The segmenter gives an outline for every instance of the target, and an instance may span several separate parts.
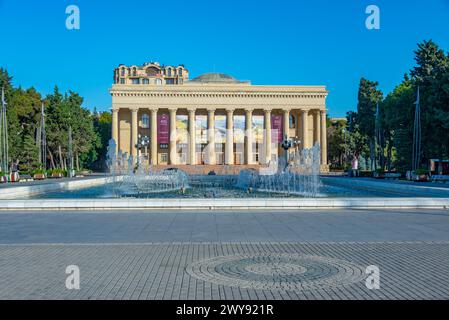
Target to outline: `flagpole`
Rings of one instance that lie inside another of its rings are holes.
[[[2,171],[6,174],[8,174],[9,170],[8,165],[9,160],[8,147],[8,133],[7,122],[6,105],[4,87],[2,87],[1,102],[1,116],[0,125],[1,129],[0,132],[1,154],[1,161]]]

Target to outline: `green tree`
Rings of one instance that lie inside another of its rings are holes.
[[[401,171],[405,171],[410,169],[412,153],[413,128],[414,112],[415,90],[412,82],[409,77],[405,74],[403,82],[394,89],[385,99],[382,104],[383,115],[382,120],[388,141],[387,148],[387,161],[390,169],[394,167]],[[397,155],[393,160],[393,154]]]
[[[54,160],[54,165],[62,168],[67,169],[70,162],[68,151],[69,151],[69,127],[72,131],[72,150],[75,163],[75,167],[79,169],[89,161],[95,161],[97,156],[96,149],[99,146],[100,140],[94,129],[93,118],[89,110],[82,107],[83,99],[76,93],[70,91],[63,96],[59,91],[57,87],[55,87],[54,93],[47,96],[47,119],[48,127],[47,140],[50,156]],[[57,160],[54,159],[57,154]]]
[[[430,158],[443,158],[449,156],[449,135],[447,129],[447,121],[449,117],[449,58],[447,54],[435,44],[431,39],[418,44],[418,48],[415,52],[415,56],[416,66],[412,69],[410,73],[415,87],[419,86],[421,95],[421,104],[422,146],[423,156],[422,160],[425,165]]]
[[[347,124],[345,120],[340,120],[331,122],[327,129],[328,133],[328,157],[330,161],[331,168],[345,168],[348,159],[347,158],[348,145],[349,133],[347,129]]]
[[[98,113],[95,109],[93,116],[93,121],[94,129],[100,140],[95,150],[99,157],[94,161],[91,162],[91,169],[103,170],[105,169],[107,148],[110,138],[111,140],[112,116],[110,112],[102,112]]]

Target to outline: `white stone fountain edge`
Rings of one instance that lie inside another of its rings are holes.
[[[98,177],[100,178],[79,179],[81,180],[52,181],[48,183],[38,184],[33,184],[22,186],[18,185],[14,185],[0,189],[0,200],[7,199],[23,198],[26,197],[33,196],[49,192],[55,192],[63,190],[74,190],[78,189],[103,185],[108,182],[109,177]]]
[[[215,209],[333,209],[356,208],[383,209],[387,208],[391,209],[430,208],[449,209],[449,198],[308,198],[296,199],[274,198],[205,199],[181,199],[176,199],[40,199],[18,200],[0,200],[0,211],[11,210],[113,210],[147,209],[149,210],[158,209],[204,209],[208,210]]]

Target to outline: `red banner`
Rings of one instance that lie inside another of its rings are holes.
[[[158,143],[163,144],[168,144],[170,139],[169,134],[169,115],[167,114],[162,114],[157,116],[157,135]]]
[[[271,115],[271,142],[274,143],[281,143],[283,140],[283,116],[281,115]]]

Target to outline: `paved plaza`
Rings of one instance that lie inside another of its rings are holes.
[[[0,214],[0,299],[279,299],[449,299],[449,210],[342,210],[337,211],[249,211],[107,212],[5,212]],[[80,290],[68,290],[65,285],[68,265],[77,265],[80,270]],[[366,287],[366,268],[372,264],[380,268],[380,289],[374,290]]]

